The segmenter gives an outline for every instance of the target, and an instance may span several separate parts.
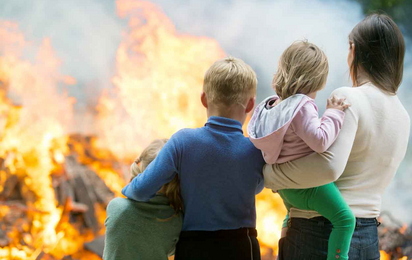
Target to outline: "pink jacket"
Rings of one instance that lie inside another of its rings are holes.
[[[284,100],[277,105],[273,105],[279,97],[275,96],[269,97],[259,104],[256,108],[247,129],[249,137],[253,144],[262,151],[265,160],[267,164],[282,163],[300,158],[308,155],[314,152],[321,153],[325,152],[333,143],[336,139],[341,129],[345,114],[343,111],[335,109],[327,109],[322,117],[319,120],[318,110],[314,100],[303,94],[297,94]]]

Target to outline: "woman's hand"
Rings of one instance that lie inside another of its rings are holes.
[[[332,97],[327,100],[327,109],[337,109],[343,111],[350,107],[351,105],[347,103],[345,103],[346,98],[338,98],[337,96],[333,95]]]

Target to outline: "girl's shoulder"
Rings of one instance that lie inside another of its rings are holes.
[[[116,198],[111,201],[107,207],[107,214],[111,216],[119,215],[128,216],[134,216],[132,217],[141,216],[151,218],[155,218],[166,219],[170,217],[175,214],[174,210],[170,205],[168,199],[164,196],[158,193],[155,197],[146,202],[142,202],[136,201],[126,198]]]

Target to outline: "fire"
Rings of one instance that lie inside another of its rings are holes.
[[[408,227],[405,223],[400,229],[400,233],[405,234],[406,231]]]
[[[97,142],[96,138],[91,138],[90,142],[84,142],[84,140],[77,140],[74,136],[69,140],[69,144],[76,153],[80,162],[94,170],[116,196],[121,196],[121,190],[126,184],[125,180],[119,173],[122,169],[114,169],[113,165],[117,162],[117,159],[112,155],[110,151],[103,149],[95,148],[97,147],[96,142]],[[89,153],[92,153],[91,156],[88,156]],[[104,224],[104,220],[100,222]]]
[[[380,253],[381,255],[380,260],[389,260],[393,259],[389,253],[388,255],[385,251],[381,250]],[[406,256],[403,257],[398,259],[399,260],[408,260],[408,257]]]
[[[388,254],[387,255],[385,251],[381,250],[380,253],[381,255],[380,260],[390,260],[391,259],[389,255]]]
[[[129,21],[116,55],[116,68],[112,81],[115,90],[103,93],[99,100],[95,121],[96,135],[88,140],[69,135],[68,130],[72,129],[73,105],[75,100],[67,95],[65,88],[76,83],[76,79],[58,72],[61,62],[54,53],[50,39],[44,39],[39,47],[35,43],[27,41],[15,23],[0,21],[0,116],[0,195],[6,188],[6,180],[16,177],[22,183],[21,192],[27,205],[23,207],[0,201],[0,219],[5,220],[13,212],[19,212],[27,218],[6,235],[10,241],[4,246],[0,240],[0,259],[47,259],[42,254],[47,254],[58,260],[68,255],[78,259],[100,259],[96,255],[84,250],[83,243],[104,232],[105,211],[102,205],[96,205],[94,210],[101,228],[97,232],[85,231],[70,222],[67,207],[58,204],[51,177],[61,174],[66,158],[71,152],[76,154],[80,163],[94,170],[116,196],[121,196],[121,190],[128,178],[123,175],[127,166],[152,139],[169,137],[181,128],[202,126],[207,119],[199,98],[202,88],[204,73],[215,60],[224,57],[225,53],[214,39],[198,37],[178,33],[169,18],[155,5],[149,2],[133,0],[117,0],[117,12],[120,17]],[[257,227],[263,255],[276,255],[282,222],[286,212],[280,197],[265,189],[257,198]],[[33,60],[25,54],[34,50],[37,54]],[[383,259],[391,258],[381,251]]]
[[[215,40],[203,37],[196,37],[177,33],[175,28],[171,21],[161,12],[157,6],[149,2],[129,0],[118,0],[117,5],[117,10],[120,17],[128,19],[128,31],[124,33],[123,39],[117,51],[116,60],[116,74],[112,80],[115,87],[114,93],[107,93],[101,97],[98,107],[99,115],[96,122],[99,135],[98,145],[108,148],[120,159],[133,159],[152,139],[169,137],[175,132],[186,127],[198,127],[203,125],[206,119],[206,113],[199,103],[204,74],[210,65],[216,60],[223,57],[224,53]]]
[[[267,248],[262,250],[263,254],[269,247],[272,251],[272,255],[277,255],[278,251],[278,241],[280,238],[283,220],[286,215],[286,210],[282,200],[278,194],[273,194],[271,190],[265,189],[257,197],[256,207],[257,209],[257,224],[258,236],[260,244]]]
[[[20,230],[15,230],[7,234],[10,240],[9,246],[0,248],[0,256],[16,259],[36,258],[42,251],[55,254],[57,256],[77,251],[77,242],[72,238],[78,236],[77,231],[72,227],[60,222],[62,209],[57,207],[50,176],[58,167],[58,163],[64,160],[64,155],[67,151],[67,131],[72,115],[72,107],[74,100],[65,95],[58,92],[60,81],[71,79],[72,84],[74,79],[60,75],[58,70],[60,62],[55,56],[49,40],[45,38],[37,51],[37,55],[33,61],[24,58],[24,51],[28,48],[33,47],[32,43],[26,41],[20,32],[17,25],[9,22],[0,22],[0,34],[5,41],[0,42],[0,73],[0,158],[4,158],[2,174],[0,188],[4,188],[4,180],[16,175],[23,185],[21,192],[27,204],[27,216],[31,223],[25,223]],[[3,220],[8,213],[9,208],[2,206],[1,215]],[[23,239],[29,246],[20,245],[19,239]]]

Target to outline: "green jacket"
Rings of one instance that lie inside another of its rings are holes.
[[[103,256],[103,260],[167,260],[169,255],[174,254],[174,250],[182,227],[182,214],[176,215],[175,211],[172,209],[167,198],[161,195],[157,195],[148,202],[139,202],[123,198],[116,198],[111,201],[107,208],[107,218],[105,222],[106,229],[105,246]]]

